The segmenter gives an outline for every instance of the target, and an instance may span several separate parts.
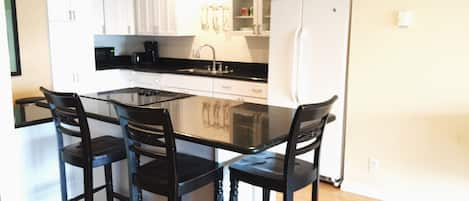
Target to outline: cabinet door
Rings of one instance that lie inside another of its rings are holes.
[[[251,35],[255,34],[256,22],[257,19],[256,14],[257,14],[256,9],[258,3],[256,2],[259,0],[233,0],[233,32],[247,35]]]
[[[72,18],[72,22],[76,23],[80,23],[83,25],[87,24],[86,25],[86,29],[90,29],[89,23],[92,21],[93,17],[93,11],[92,7],[94,6],[91,0],[69,0],[70,2],[70,6]]]
[[[71,34],[72,25],[69,23],[57,23],[53,22],[49,24],[49,31],[50,39],[49,37],[51,58],[52,74],[52,78],[54,90],[63,91],[72,91],[76,88],[75,81],[75,72],[73,68],[70,64],[72,64],[74,60],[73,55],[68,52],[63,50],[69,50],[70,44],[64,41],[64,36]]]
[[[154,3],[158,0],[135,0],[136,22],[136,33],[145,35],[154,33],[153,32],[153,27],[152,20],[154,11],[152,10]]]
[[[48,15],[49,21],[54,22],[66,22],[71,20],[72,14],[71,16],[70,1],[68,0],[48,0]]]
[[[168,33],[168,2],[173,0],[155,0],[154,5],[154,10],[153,8],[154,13],[153,18],[154,29],[156,29],[154,33],[163,34]]]
[[[51,22],[49,25],[49,36],[50,47],[53,85],[55,90],[64,91],[83,92],[90,91],[90,88],[94,87],[91,81],[95,66],[94,61],[93,35],[90,29],[85,29],[78,23],[59,23]]]
[[[166,21],[167,25],[166,28],[165,33],[172,35],[177,34],[178,32],[177,16],[177,8],[176,1],[178,0],[165,0],[166,2],[166,8],[165,6],[166,12]]]
[[[135,33],[134,12],[134,0],[104,0],[104,4],[105,24],[106,34],[115,35],[131,35]]]
[[[256,21],[258,34],[261,35],[266,35],[268,36],[270,31],[271,11],[271,0],[258,0],[257,9],[257,16],[256,14],[257,19]]]
[[[104,0],[92,0],[93,6],[92,4],[93,12],[93,18],[92,22],[94,22],[94,33],[97,34],[105,34],[105,30],[104,5]]]

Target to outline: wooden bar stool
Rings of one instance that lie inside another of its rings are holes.
[[[319,174],[319,160],[322,136],[332,105],[336,100],[338,96],[335,96],[331,99],[322,103],[299,106],[297,110],[291,126],[287,144],[286,154],[284,155],[270,152],[266,152],[246,157],[234,163],[230,167],[230,180],[231,184],[230,201],[237,201],[238,191],[238,182],[241,181],[263,188],[263,201],[269,201],[270,189],[279,192],[283,192],[284,201],[292,201],[294,192],[310,184],[313,186],[312,195],[312,200],[317,201],[318,196]],[[312,164],[304,160],[296,159],[296,156],[306,153],[314,150],[314,163]],[[299,143],[308,143],[310,144],[298,148]]]
[[[75,201],[83,199],[86,201],[93,201],[93,194],[101,190],[106,189],[106,195],[107,201],[113,201],[115,197],[121,200],[127,200],[129,199],[113,191],[112,176],[112,163],[126,158],[124,142],[122,139],[110,136],[104,136],[95,138],[91,138],[88,124],[84,109],[80,99],[78,95],[74,93],[61,93],[53,92],[41,87],[41,90],[44,94],[50,106],[56,129],[58,145],[60,174],[61,186],[61,195],[62,201]],[[83,168],[84,172],[84,192],[85,193],[68,200],[67,191],[65,167],[65,162],[75,166]],[[97,188],[93,188],[93,168],[104,166],[106,184]],[[65,146],[63,140],[63,135],[66,135],[82,139],[79,143],[72,144]]]
[[[183,195],[191,192],[201,187],[213,182],[215,187],[214,200],[219,201],[223,200],[222,184],[223,176],[223,166],[213,161],[189,155],[176,152],[175,136],[170,117],[169,112],[165,109],[138,107],[126,105],[113,101],[123,130],[127,153],[128,163],[130,189],[132,201],[142,201],[142,195],[141,189],[161,195],[167,196],[169,201],[180,201]],[[140,156],[150,157],[151,161],[144,164],[141,164]]]

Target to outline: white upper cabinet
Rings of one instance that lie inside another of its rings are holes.
[[[48,17],[50,22],[84,22],[88,20],[90,11],[89,10],[90,2],[81,0],[48,0]]]
[[[136,30],[137,34],[149,34],[153,33],[153,29],[152,16],[153,14],[152,9],[153,5],[156,0],[135,0],[136,23]]]
[[[265,36],[269,36],[270,31],[271,13],[271,0],[258,0],[257,9],[257,22],[256,20],[258,35]]]
[[[173,36],[188,36],[195,35],[198,27],[197,19],[199,18],[200,6],[197,1],[188,3],[186,0],[136,0],[135,7],[136,5],[136,13],[137,35],[150,35]]]
[[[93,7],[94,21],[93,19],[94,25],[94,33],[97,34],[105,34],[105,25],[104,6],[104,0],[94,0],[92,1],[93,5],[92,9]]]
[[[270,14],[271,4],[271,0],[233,0],[233,32],[239,34],[247,36],[269,36],[270,28],[270,20],[271,16]]]
[[[71,20],[72,14],[71,15],[70,1],[68,0],[48,0],[48,15],[49,21],[60,22],[66,22]]]
[[[135,20],[134,5],[134,0],[104,0],[104,15],[105,23],[104,33],[111,35],[135,35],[135,23],[134,18]]]
[[[81,92],[88,91],[88,87],[89,83],[88,79],[94,70],[94,62],[93,29],[90,25],[92,21],[92,0],[48,0],[49,26],[49,43],[53,85],[55,90],[64,91],[70,91]]]

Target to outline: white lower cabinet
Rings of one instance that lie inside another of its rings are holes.
[[[194,76],[182,75],[166,74],[162,74],[162,82],[163,90],[165,90],[196,95],[208,96],[211,97],[212,95],[213,78]]]
[[[250,82],[246,81],[242,81],[223,79],[214,79],[214,85],[213,89],[214,93],[218,93],[238,95],[249,97],[264,99],[267,97],[267,84],[263,83]]]
[[[267,98],[267,83],[258,83],[254,82],[242,81],[223,79],[214,79],[213,94],[214,97],[221,98],[236,100],[246,102],[261,104],[266,104],[267,102],[266,98]]]
[[[257,98],[245,96],[229,94],[219,93],[213,93],[213,97],[225,99],[234,100],[244,102],[254,103],[259,104],[266,104],[267,102],[267,100],[262,98]]]
[[[260,104],[267,104],[267,83],[262,83],[215,78],[186,75],[164,74],[136,72],[131,72],[130,85],[132,87],[140,87],[153,89],[157,89],[174,92],[195,95],[227,99]]]
[[[130,72],[126,70],[122,70],[117,69],[113,70],[97,71],[94,74],[93,88],[92,91],[100,92],[101,91],[107,91],[120,89],[129,87],[129,82],[128,78],[130,74]]]
[[[132,87],[139,87],[158,90],[161,89],[161,74],[152,73],[138,72],[131,72],[130,79],[129,79],[131,88]]]

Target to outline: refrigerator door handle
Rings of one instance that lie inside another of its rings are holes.
[[[295,103],[295,104],[299,104],[298,82],[299,74],[299,70],[300,64],[299,66],[300,60],[300,43],[302,32],[302,28],[300,25],[295,32],[294,40],[293,53],[293,64],[291,82],[291,94],[292,98]]]

